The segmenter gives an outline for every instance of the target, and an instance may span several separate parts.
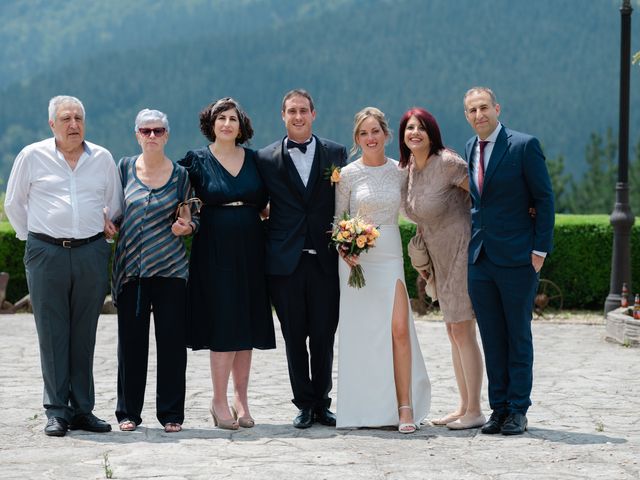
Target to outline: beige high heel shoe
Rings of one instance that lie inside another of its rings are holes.
[[[250,416],[244,416],[238,417],[237,411],[235,407],[236,406],[231,406],[230,408],[234,419],[236,419],[240,427],[247,428],[251,428],[255,426],[255,422],[253,418]]]
[[[399,423],[398,428],[399,433],[408,434],[413,433],[420,427],[414,423]],[[412,407],[408,405],[398,406],[398,410],[407,409],[412,410]]]
[[[222,429],[233,430],[238,430],[239,426],[235,419],[226,420],[222,420],[218,419],[212,403],[209,409],[211,414],[214,421],[214,425]]]

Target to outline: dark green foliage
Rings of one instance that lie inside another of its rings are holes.
[[[595,221],[588,219],[579,223],[565,223],[562,216],[557,216],[557,221],[554,233],[554,251],[545,262],[540,277],[551,280],[559,286],[564,297],[564,308],[590,308],[595,309],[602,308],[605,299],[609,291],[612,245],[612,228],[608,222],[608,217],[603,216],[602,221]]]
[[[411,298],[417,298],[416,289],[416,283],[418,274],[412,266],[407,251],[407,246],[411,238],[415,235],[417,225],[401,218],[400,223],[400,233],[402,240],[404,261],[405,279],[408,293]]]
[[[634,155],[630,157],[629,175],[630,195],[629,199],[632,212],[637,215],[640,214],[640,138],[634,147]]]
[[[573,212],[573,200],[572,193],[575,186],[570,175],[564,172],[565,166],[564,157],[561,155],[557,157],[546,161],[547,166],[551,180],[554,194],[555,206],[556,213],[569,213]]]
[[[564,295],[565,308],[579,308],[598,309],[603,307],[604,301],[609,292],[613,235],[613,231],[607,215],[557,215],[554,235],[554,251],[543,267],[541,278],[548,278],[559,285]],[[631,232],[631,248],[632,292],[640,292],[640,218],[636,220]]]
[[[20,299],[28,293],[23,261],[25,242],[17,239],[14,231],[9,223],[0,221],[0,272],[4,271],[10,273],[10,279],[7,291],[7,300],[13,303]],[[186,237],[184,240],[188,252],[190,252],[191,244],[191,237]],[[108,267],[109,275],[111,275],[111,267],[112,263],[110,259]],[[112,249],[112,256],[115,249],[115,242]]]
[[[557,215],[554,236],[554,251],[545,262],[540,278],[549,279],[559,286],[564,297],[564,308],[579,309],[601,309],[609,292],[612,240],[612,229],[607,215]],[[11,277],[7,299],[14,302],[27,292],[22,259],[25,243],[17,240],[8,223],[0,223],[0,271],[8,271]],[[416,225],[401,219],[400,230],[403,244],[405,276],[408,293],[412,298],[416,298],[416,282],[417,274],[411,266],[405,247],[415,232]],[[640,291],[640,222],[633,226],[631,238],[632,278],[637,282],[631,286],[633,292]],[[186,238],[187,248],[190,249],[191,238]]]
[[[586,152],[586,161],[588,168],[582,180],[574,185],[572,203],[574,213],[610,213],[613,209],[615,197],[615,187],[617,179],[617,143],[614,138],[612,130],[608,129],[604,138],[596,133],[592,133]]]
[[[10,276],[6,299],[9,301],[14,302],[26,295],[27,291],[26,280],[23,261],[24,248],[25,242],[21,241],[16,238],[15,233],[8,222],[0,222],[0,271],[8,272]]]
[[[557,215],[554,236],[554,251],[547,259],[541,272],[541,278],[549,279],[558,285],[564,297],[564,308],[601,309],[609,292],[613,233],[607,215]],[[406,256],[406,244],[415,232],[415,225],[404,221],[400,226],[405,250],[405,274],[409,295],[415,298],[415,280],[416,276]],[[640,224],[636,224],[631,232],[632,277],[637,280],[632,288],[640,292]]]
[[[253,119],[256,135],[252,144],[258,148],[284,135],[279,109],[283,93],[295,86],[310,89],[319,111],[314,130],[321,135],[349,145],[353,114],[368,104],[384,110],[395,133],[400,115],[413,104],[427,107],[438,119],[445,143],[461,153],[472,132],[463,115],[462,96],[471,85],[488,84],[494,88],[502,107],[500,119],[509,127],[536,135],[545,145],[550,159],[563,154],[568,173],[576,179],[585,171],[583,150],[590,133],[618,124],[618,83],[619,6],[614,1],[556,0],[517,1],[507,0],[432,0],[420,2],[405,0],[183,0],[178,2],[141,0],[82,0],[82,7],[58,0],[1,1],[0,62],[3,68],[0,78],[0,177],[6,180],[15,154],[25,145],[49,135],[45,105],[51,96],[62,93],[79,96],[87,108],[87,138],[110,149],[116,159],[139,151],[132,132],[134,114],[142,107],[158,108],[168,113],[172,129],[166,153],[173,159],[206,142],[198,130],[197,111],[213,99],[228,95],[238,98]],[[639,138],[640,110],[631,108],[631,139]],[[640,76],[634,67],[630,90],[635,93]],[[388,155],[398,158],[395,140],[388,148]],[[640,22],[633,22],[633,42],[637,41]]]

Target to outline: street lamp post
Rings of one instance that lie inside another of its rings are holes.
[[[616,202],[610,218],[610,222],[613,228],[613,242],[612,263],[610,283],[610,293],[605,300],[604,314],[620,306],[622,283],[626,282],[631,289],[630,248],[630,240],[631,230],[634,220],[629,203],[628,174],[629,122],[630,92],[631,38],[631,17],[632,11],[631,0],[623,0],[620,10],[621,14],[620,98],[619,111],[619,140],[618,181],[616,185]]]

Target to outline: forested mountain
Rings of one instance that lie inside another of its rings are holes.
[[[228,95],[236,97],[251,115],[256,133],[252,145],[259,148],[284,134],[279,112],[282,95],[292,87],[305,87],[314,96],[318,113],[315,132],[350,145],[353,113],[369,104],[385,110],[394,129],[404,109],[414,105],[424,106],[438,117],[446,144],[461,152],[471,130],[463,116],[462,95],[473,84],[491,85],[502,104],[501,120],[512,128],[538,135],[549,157],[564,155],[565,170],[578,177],[585,169],[585,149],[592,134],[618,128],[620,0],[286,0],[83,0],[75,3],[57,0],[1,1],[0,62],[0,180],[6,179],[15,156],[24,145],[50,135],[45,104],[51,96],[64,93],[81,97],[87,109],[87,139],[108,147],[116,158],[139,151],[132,132],[135,113],[144,106],[167,112],[172,128],[167,153],[176,160],[188,149],[206,143],[198,129],[198,111],[211,100]],[[632,144],[640,137],[640,66],[632,67]],[[634,0],[632,51],[640,50],[640,2]],[[396,138],[388,153],[397,157]]]

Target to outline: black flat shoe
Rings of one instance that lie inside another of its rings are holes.
[[[510,413],[506,419],[502,427],[501,432],[504,435],[518,435],[522,434],[527,430],[528,422],[526,415],[521,413]]]
[[[316,409],[314,413],[315,417],[315,421],[323,425],[328,426],[336,426],[336,417],[334,413],[330,411],[327,407],[322,407],[324,408]]]
[[[501,432],[504,423],[507,417],[507,412],[501,412],[493,411],[488,421],[482,426],[481,431],[484,434],[497,434]]]
[[[62,418],[56,417],[52,417],[48,419],[48,420],[44,430],[45,435],[50,436],[58,437],[62,437],[66,435],[68,428],[68,422]]]
[[[296,428],[305,429],[311,427],[314,421],[313,418],[313,412],[311,408],[303,408],[305,409],[300,409],[298,414],[293,421],[293,426]]]
[[[111,425],[105,421],[100,419],[90,412],[86,414],[76,415],[72,419],[69,425],[69,430],[81,430],[99,433],[103,433],[111,431]]]

